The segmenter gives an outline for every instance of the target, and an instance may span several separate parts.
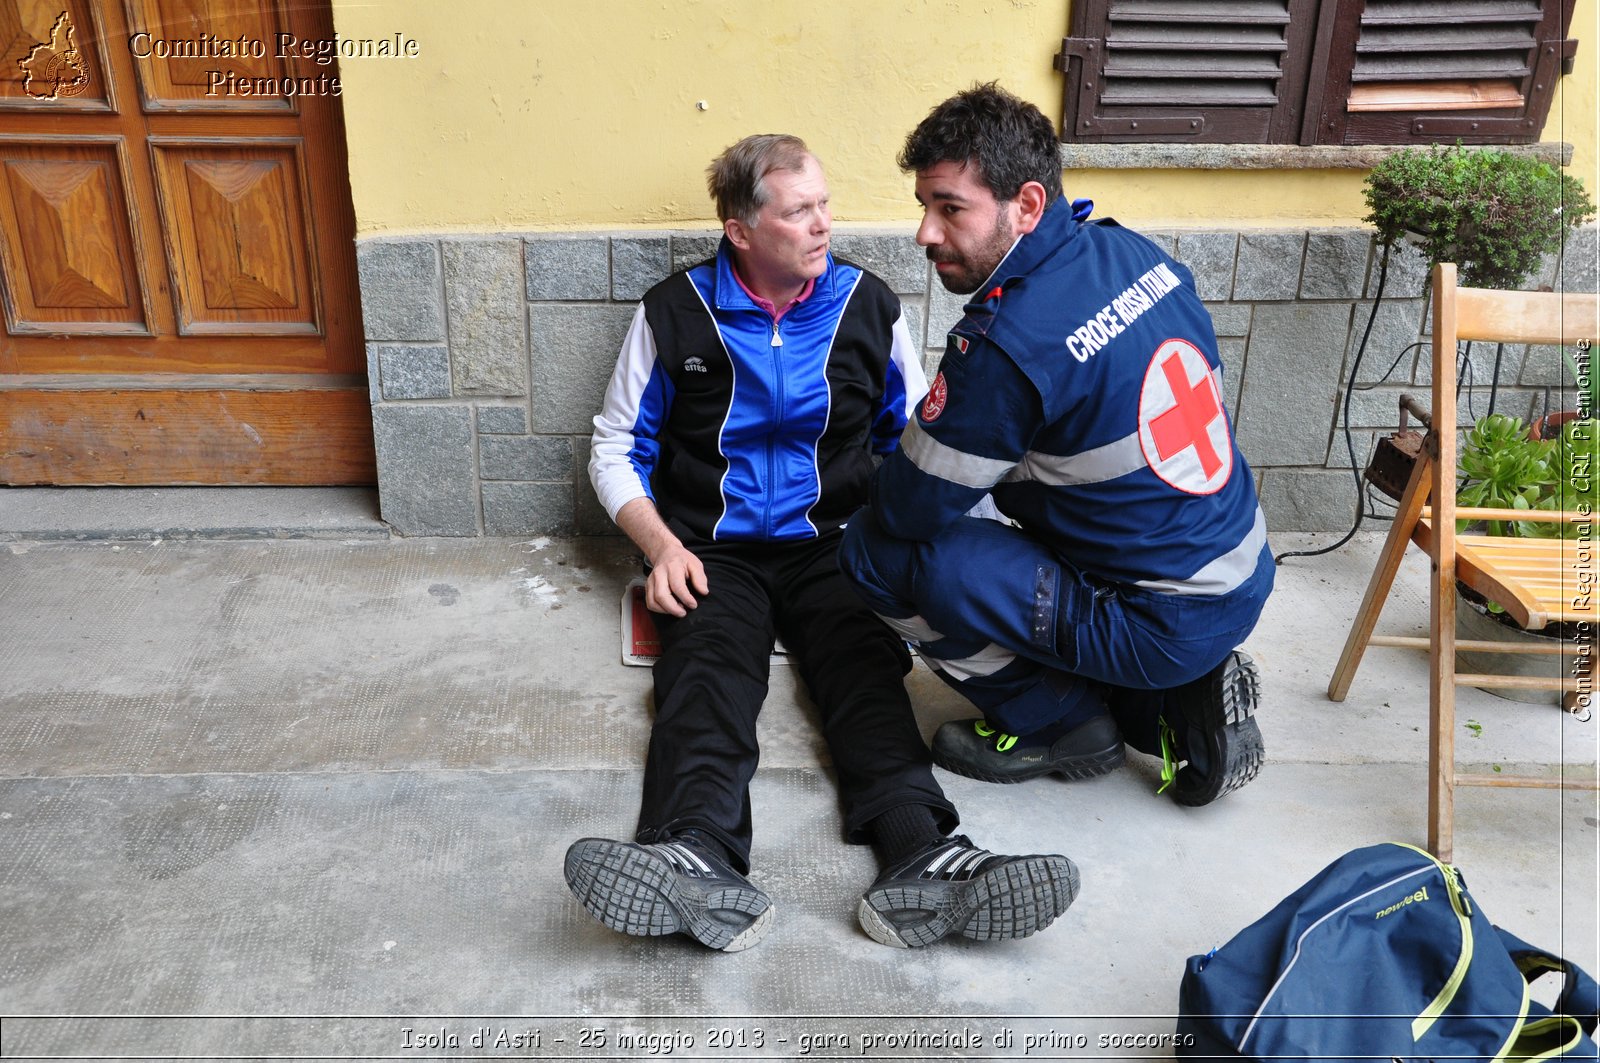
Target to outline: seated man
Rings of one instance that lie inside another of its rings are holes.
[[[1009,783],[1053,773],[1077,779],[1109,772],[1124,762],[1123,741],[1164,758],[1165,789],[1181,804],[1205,804],[1253,779],[1264,757],[1254,713],[1258,681],[1254,663],[1234,648],[1253,629],[1273,582],[1273,565],[1250,471],[1235,445],[1219,387],[1221,370],[1212,323],[1187,270],[1153,243],[1110,220],[1084,224],[1092,204],[1062,199],[1059,147],[1052,124],[1038,109],[990,83],[964,92],[937,106],[909,137],[899,158],[925,211],[917,235],[947,290],[976,294],[953,329],[930,394],[874,478],[869,507],[849,523],[841,561],[873,607],[985,715],[981,720],[947,722],[935,735],[934,762],[971,778]],[[988,493],[1008,522],[965,515]]]
[[[874,940],[900,947],[924,945],[954,932],[979,940],[1024,937],[1050,924],[1072,901],[1079,885],[1076,869],[1064,856],[1000,856],[947,834],[959,820],[933,776],[902,682],[910,662],[903,642],[867,609],[838,569],[842,525],[864,501],[874,454],[893,450],[910,409],[927,389],[898,301],[877,276],[831,257],[829,191],[819,163],[797,137],[762,134],[730,146],[710,167],[708,183],[726,234],[714,259],[668,278],[645,294],[624,344],[594,432],[590,474],[601,502],[647,558],[646,604],[659,614],[662,654],[654,669],[655,710],[635,843],[586,837],[569,847],[566,881],[589,912],[610,928],[634,935],[688,934],[711,948],[736,952],[759,942],[774,912],[769,896],[747,879],[752,833],[748,785],[757,765],[756,721],[765,696],[775,632],[784,640],[817,707],[836,769],[848,838],[876,844],[885,867],[858,904],[858,919]]]

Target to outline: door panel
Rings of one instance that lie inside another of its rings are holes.
[[[309,252],[312,241],[298,144],[234,144],[155,144],[154,149],[165,231],[173,235],[173,284],[179,306],[179,329],[186,334],[266,335],[320,332],[315,295],[314,271]]]
[[[149,334],[128,218],[123,165],[116,141],[96,144],[0,143],[0,225],[5,239],[0,254],[5,266],[4,297],[13,331],[54,334],[64,332]]]
[[[332,74],[308,59],[277,60],[277,34],[322,41],[334,36],[328,0],[0,0],[0,55],[22,60],[0,68],[0,254],[6,332],[0,338],[0,483],[371,483],[375,468],[354,262],[354,225],[338,98],[313,93],[282,96],[282,80]],[[280,94],[227,91],[227,78],[276,78]]]
[[[0,3],[0,106],[38,110],[50,113],[112,111],[112,80],[108,74],[102,46],[104,39],[95,5],[84,0],[6,0]]]
[[[296,110],[292,97],[269,95],[223,96],[226,86],[237,81],[289,76],[285,61],[276,58],[277,35],[285,29],[276,5],[269,3],[239,3],[232,0],[135,0],[131,5],[137,23],[150,28],[150,47],[143,42],[134,50],[144,107],[151,112],[214,109],[287,113]],[[228,51],[241,54],[192,56],[156,54],[161,42],[217,42],[210,51]],[[239,40],[247,43],[241,50],[230,47]]]

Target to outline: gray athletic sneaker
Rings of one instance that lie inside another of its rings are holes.
[[[877,942],[899,948],[924,946],[955,932],[974,940],[998,940],[1026,937],[1048,926],[1075,900],[1079,887],[1079,873],[1070,860],[1060,855],[1006,856],[980,849],[964,836],[943,838],[882,872],[858,904],[858,920],[865,931]]]
[[[582,838],[570,847],[565,857],[565,878],[571,890],[588,912],[609,928],[630,935],[653,937],[683,932],[710,948],[728,952],[742,951],[759,943],[769,927],[774,910],[769,897],[723,860],[690,837],[683,837],[648,845],[597,838]]]

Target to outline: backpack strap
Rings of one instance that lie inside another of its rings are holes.
[[[1555,1013],[1575,1018],[1586,1034],[1593,1035],[1600,1017],[1600,985],[1581,968],[1560,957],[1533,946],[1497,925],[1495,929],[1519,970],[1530,983],[1546,973],[1559,972],[1563,974],[1564,985],[1554,1007]]]

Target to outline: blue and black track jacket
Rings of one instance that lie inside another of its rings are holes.
[[[624,504],[638,497],[651,497],[666,522],[703,540],[786,541],[809,539],[841,525],[866,499],[874,455],[893,451],[910,414],[927,387],[897,296],[874,274],[832,257],[809,297],[776,320],[752,300],[734,275],[726,239],[714,259],[668,277],[645,294],[627,334],[593,434],[590,477],[599,498],[613,519]]]
[[[1064,198],[1052,204],[1035,230],[1021,238],[969,304],[950,334],[938,376],[896,453],[885,461],[873,485],[873,512],[887,532],[903,539],[929,541],[990,491],[998,508],[1081,570],[1103,579],[1176,594],[1224,595],[1253,576],[1266,545],[1266,530],[1249,469],[1237,448],[1222,398],[1221,369],[1212,321],[1194,289],[1192,274],[1151,241],[1112,222],[1079,223]]]

